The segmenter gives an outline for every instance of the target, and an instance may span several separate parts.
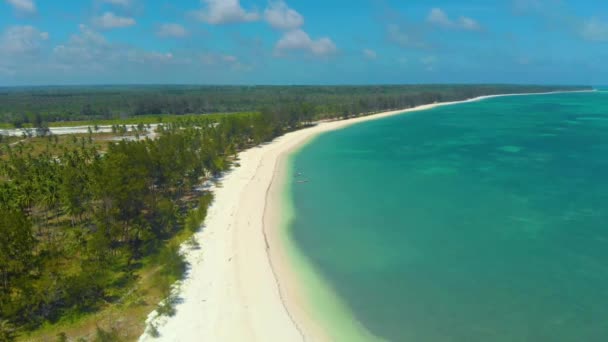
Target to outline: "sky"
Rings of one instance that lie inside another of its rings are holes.
[[[104,84],[378,84],[457,83],[608,84],[608,0],[239,0],[0,0],[0,86]]]

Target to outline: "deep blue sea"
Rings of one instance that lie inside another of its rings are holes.
[[[292,156],[290,200],[296,214],[289,230],[290,237],[355,319],[374,335],[390,341],[438,342],[443,341],[552,341],[608,342],[608,93],[585,93],[504,97],[437,108],[363,123],[321,135]]]

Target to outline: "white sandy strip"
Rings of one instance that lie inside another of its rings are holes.
[[[183,248],[191,268],[184,280],[176,289],[182,302],[176,306],[176,315],[172,317],[157,317],[156,312],[150,313],[147,323],[154,323],[161,337],[155,339],[149,336],[149,327],[139,341],[262,341],[317,341],[327,339],[309,317],[301,317],[293,302],[301,299],[286,296],[279,287],[275,272],[280,275],[282,283],[289,283],[284,274],[294,274],[279,253],[273,252],[282,248],[275,245],[282,239],[274,237],[268,238],[264,234],[281,234],[279,227],[264,227],[264,215],[268,191],[276,174],[276,166],[281,157],[320,133],[338,129],[360,122],[377,119],[407,112],[418,111],[459,102],[426,105],[406,110],[392,111],[369,116],[340,121],[323,122],[313,127],[289,133],[264,146],[252,148],[239,154],[240,165],[225,175],[215,193],[215,200],[210,208],[204,229],[195,235],[201,245],[200,249]],[[488,96],[460,102],[476,101],[494,96]],[[280,201],[280,198],[267,198],[271,201]],[[287,269],[273,270],[273,266]]]

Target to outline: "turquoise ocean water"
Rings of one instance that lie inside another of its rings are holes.
[[[355,319],[374,335],[390,341],[608,341],[608,92],[507,97],[443,107],[364,123],[320,136],[292,156],[289,199],[295,214],[289,228],[290,238]]]

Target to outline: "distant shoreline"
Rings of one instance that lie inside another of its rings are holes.
[[[157,319],[155,313],[150,314],[148,323],[154,323],[161,335],[159,339],[154,339],[145,334],[139,340],[184,341],[204,340],[217,341],[291,341],[311,340],[318,341],[335,340],[334,332],[327,326],[334,323],[325,321],[330,312],[319,312],[307,293],[311,288],[323,288],[322,280],[314,275],[314,271],[294,250],[287,233],[288,209],[285,202],[285,187],[289,186],[288,161],[290,156],[320,134],[344,128],[358,123],[450,105],[477,101],[497,97],[528,95],[545,95],[565,92],[490,95],[459,101],[429,104],[403,110],[396,110],[338,121],[329,121],[288,133],[267,144],[249,149],[239,154],[239,165],[224,176],[215,192],[215,201],[211,208],[204,229],[195,236],[203,247],[199,250],[186,249],[186,258],[192,268],[177,291],[184,301],[176,307],[176,315],[170,318],[162,317]],[[339,322],[340,327],[347,329],[349,341],[368,333],[356,323],[347,319]],[[339,306],[338,311],[345,311],[327,289],[323,289],[332,306]],[[305,289],[301,281],[306,281]],[[595,90],[575,91],[590,92]]]
[[[123,119],[96,119],[92,118],[76,121],[63,119],[59,120],[56,118],[49,122],[45,122],[49,129],[49,132],[56,135],[77,134],[85,134],[90,131],[94,133],[111,133],[113,130],[113,126],[119,127],[123,127],[128,131],[133,131],[138,124],[150,125],[149,130],[153,130],[160,124],[173,122],[176,120],[194,118],[203,115],[210,117],[229,114],[233,115],[242,114],[248,114],[249,112],[236,112],[219,113],[215,112],[206,114],[150,114],[130,116]],[[11,123],[0,123],[0,135],[19,136],[33,134],[37,131],[32,123],[26,123],[25,121],[21,123],[24,127],[17,128]],[[593,88],[591,89],[563,90],[554,92],[573,92],[598,90]],[[14,111],[19,112],[19,110]]]

